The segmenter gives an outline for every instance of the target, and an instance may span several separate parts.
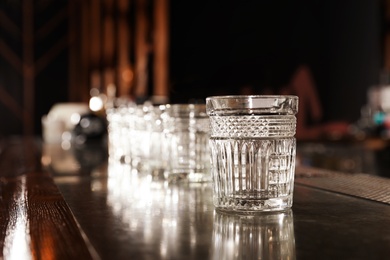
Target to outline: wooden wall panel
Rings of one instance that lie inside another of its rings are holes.
[[[6,111],[0,111],[0,116],[11,114],[14,119],[22,125],[21,130],[0,129],[0,134],[15,131],[12,133],[31,135],[39,134],[40,118],[57,100],[73,102],[88,102],[91,88],[98,88],[102,93],[117,96],[127,96],[135,100],[144,100],[155,96],[168,97],[169,50],[169,0],[163,0],[50,0],[38,1],[30,0],[0,1],[0,75],[6,75],[0,81],[0,108],[4,107]],[[50,93],[61,93],[61,97],[54,98]],[[60,73],[52,75],[58,65]],[[7,75],[10,70],[14,74],[12,78]]]
[[[164,98],[168,98],[169,95],[168,90],[168,80],[169,70],[169,52],[168,54],[169,44],[169,0],[159,0],[155,1],[154,16],[154,65],[154,91],[153,95]]]

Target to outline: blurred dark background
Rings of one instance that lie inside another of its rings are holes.
[[[87,1],[65,0],[0,0],[0,121],[0,134],[41,134],[41,118],[57,102],[88,102],[91,88],[96,88],[105,93],[108,85],[114,83],[117,87],[116,95],[142,100],[155,96],[166,96],[171,103],[204,102],[205,97],[216,94],[237,94],[242,86],[251,85],[255,92],[261,93],[265,86],[277,88],[287,83],[295,69],[301,64],[307,64],[312,72],[324,111],[323,121],[340,120],[355,122],[360,116],[360,109],[366,103],[368,87],[381,83],[380,76],[386,70],[387,0],[268,0],[264,1],[252,0],[211,0],[207,1],[185,0],[136,0],[91,0]]]

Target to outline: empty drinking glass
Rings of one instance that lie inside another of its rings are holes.
[[[166,176],[170,181],[187,180],[193,182],[199,182],[212,180],[209,171],[210,160],[209,151],[209,119],[206,113],[205,104],[173,104],[167,105],[164,116],[164,129],[166,137],[168,157],[168,167],[166,171]]]
[[[210,134],[211,160],[211,169],[214,195],[213,200],[215,207],[219,210],[227,211],[250,212],[283,210],[292,206],[295,167],[296,141],[294,137],[296,129],[296,115],[298,108],[298,96],[262,96],[256,95],[248,96],[242,95],[240,96],[216,96],[206,98],[207,112],[210,117],[211,130]]]

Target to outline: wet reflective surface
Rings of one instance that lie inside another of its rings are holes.
[[[40,153],[34,140],[8,140],[0,156],[0,244],[1,248],[0,259],[73,259],[77,258],[90,259],[94,258],[91,248],[85,241],[69,208],[53,181],[51,175],[40,167],[39,158]]]
[[[157,175],[137,172],[128,165],[103,159],[90,158],[94,154],[100,158],[100,153],[89,150],[82,156],[75,156],[74,151],[40,146],[40,142],[27,145],[23,142],[15,143],[0,157],[1,175],[0,223],[1,255],[4,259],[53,259],[243,259],[386,259],[390,254],[390,204],[382,203],[321,189],[308,180],[321,177],[325,181],[328,177],[319,170],[313,175],[310,169],[298,168],[294,194],[294,204],[291,210],[253,216],[237,215],[216,212],[212,204],[212,192],[210,183],[169,183]],[[70,169],[66,170],[61,165],[68,165]],[[81,148],[76,153],[83,154]],[[369,176],[377,181],[377,176]],[[387,189],[385,184],[380,189]]]

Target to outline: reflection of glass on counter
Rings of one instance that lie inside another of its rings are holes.
[[[180,259],[190,258],[193,253],[197,251],[195,248],[211,242],[212,226],[212,218],[208,219],[204,217],[203,211],[213,210],[212,203],[206,203],[207,199],[211,198],[211,189],[205,189],[207,184],[197,184],[175,185],[160,179],[156,179],[150,174],[143,174],[136,170],[129,164],[124,164],[119,162],[111,161],[108,168],[108,187],[107,202],[115,216],[128,226],[128,231],[139,239],[146,242],[148,246],[146,250],[158,255],[158,259],[171,259],[176,256]],[[199,235],[205,229],[210,231],[210,241]]]
[[[237,215],[232,215],[215,212],[214,216],[213,245],[211,259],[295,259],[295,242],[292,210],[287,210],[289,211],[262,214],[253,216]]]

